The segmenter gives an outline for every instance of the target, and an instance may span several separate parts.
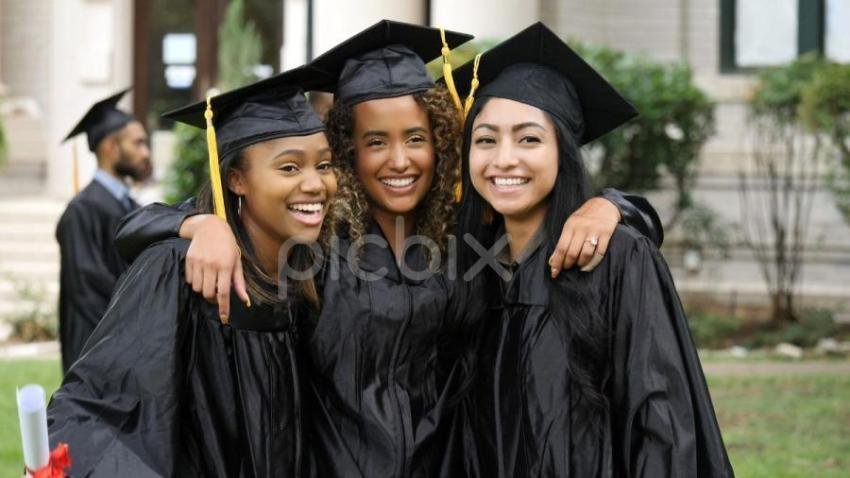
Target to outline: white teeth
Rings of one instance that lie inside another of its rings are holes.
[[[290,210],[291,209],[297,211],[309,213],[313,213],[320,212],[323,208],[323,203],[299,203],[297,204],[292,204],[288,206]]]
[[[527,183],[530,180],[526,178],[512,177],[494,177],[492,180],[496,186],[510,186],[519,185]]]
[[[381,182],[386,185],[393,187],[404,187],[408,186],[414,182],[416,178],[414,177],[407,177],[405,178],[387,178],[381,179]]]

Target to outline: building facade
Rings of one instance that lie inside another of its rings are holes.
[[[840,61],[850,61],[850,8],[845,0],[366,0],[358,2],[338,0],[248,0],[277,57],[266,62],[275,71],[300,65],[348,36],[382,18],[440,26],[474,34],[479,38],[503,39],[538,19],[563,36],[644,55],[663,61],[685,61],[692,66],[697,83],[715,100],[717,133],[703,150],[695,199],[712,208],[733,230],[741,220],[737,174],[749,155],[747,99],[755,83],[756,68],[786,62],[812,48]],[[5,92],[0,113],[10,145],[9,165],[0,174],[0,194],[17,191],[65,200],[72,194],[70,182],[72,149],[78,150],[82,185],[91,175],[95,164],[82,138],[62,145],[60,140],[92,102],[132,83],[139,93],[125,103],[152,126],[155,165],[162,174],[171,156],[168,130],[157,131],[157,100],[167,96],[172,102],[195,97],[215,80],[215,31],[227,0],[189,0],[166,2],[170,15],[166,15],[164,4],[155,0],[0,0],[0,82]],[[843,284],[850,283],[850,232],[825,189],[818,193],[809,234],[812,244],[807,254],[802,286],[803,298],[841,310],[850,310],[850,293]],[[757,265],[746,248],[736,244],[727,259],[705,259],[697,272],[685,273],[677,255],[668,255],[681,288],[688,293],[707,294],[730,303],[764,302],[765,290]],[[187,37],[172,37],[174,51],[166,56],[166,34],[194,34],[195,52],[185,53]],[[671,195],[660,192],[651,196],[663,214]],[[171,81],[184,84],[179,91],[162,90]]]

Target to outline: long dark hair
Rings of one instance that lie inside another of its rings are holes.
[[[588,277],[575,269],[562,271],[557,280],[549,280],[549,310],[568,343],[568,369],[573,391],[570,396],[575,405],[589,406],[599,420],[593,420],[599,425],[607,404],[603,390],[603,382],[607,367],[607,327],[599,313],[595,293],[588,283]],[[589,181],[582,162],[578,145],[567,127],[555,117],[548,115],[555,125],[558,145],[558,171],[555,184],[548,198],[548,207],[543,224],[545,238],[542,246],[547,258],[553,251],[567,219],[590,195]],[[462,181],[463,195],[458,214],[458,229],[460,233],[470,234],[485,247],[489,248],[494,244],[503,225],[503,217],[496,213],[472,185],[469,170],[472,123],[488,101],[484,98],[477,101],[469,113],[465,126],[462,153]],[[481,314],[499,305],[500,297],[491,292],[500,290],[496,273],[487,268],[469,281],[461,281],[464,299],[467,303],[468,314],[465,320],[478,322],[481,327],[488,327],[481,320]],[[466,271],[479,260],[478,254],[461,239],[458,256],[459,271]],[[541,273],[549,275],[548,267]]]
[[[262,270],[254,246],[238,213],[238,196],[227,188],[229,174],[231,170],[247,171],[248,163],[243,149],[228,155],[221,163],[220,170],[227,221],[234,235],[242,253],[241,259],[247,290],[253,301],[274,305],[281,305],[288,301],[278,293],[278,278],[271,277]],[[315,282],[310,278],[302,280],[286,280],[287,291],[286,298],[300,302],[304,302],[310,307],[318,309],[320,302]],[[305,270],[313,264],[313,256],[308,246],[294,246],[288,263],[297,270]],[[211,185],[208,181],[199,192],[196,205],[198,212],[212,214],[214,210]]]

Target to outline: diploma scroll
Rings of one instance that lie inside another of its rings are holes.
[[[45,467],[50,462],[50,455],[46,414],[46,408],[45,391],[40,385],[30,384],[24,386],[17,390],[17,397],[24,461],[26,467],[30,470],[35,470]]]

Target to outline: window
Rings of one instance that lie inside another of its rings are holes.
[[[826,5],[825,38],[825,55],[830,59],[844,63],[850,63],[850,1],[846,0],[827,0]]]
[[[816,51],[835,61],[850,62],[850,9],[850,0],[721,0],[721,71],[728,72],[742,71],[761,67],[785,64],[804,53]]]
[[[797,0],[737,0],[735,12],[735,65],[742,67],[754,67],[784,64],[794,59],[797,55],[798,18]]]

